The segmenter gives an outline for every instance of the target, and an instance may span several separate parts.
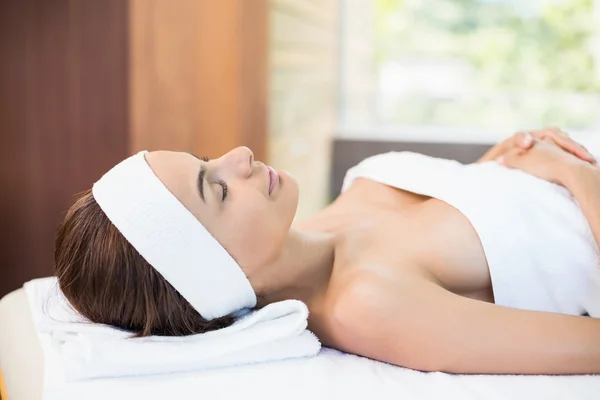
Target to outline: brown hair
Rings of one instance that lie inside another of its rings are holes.
[[[56,238],[54,258],[59,287],[74,308],[92,322],[105,324],[130,331],[137,337],[152,335],[171,336],[182,336],[201,333],[226,327],[233,323],[233,317],[229,316],[207,321],[138,253],[109,220],[88,189],[72,206],[59,226]]]

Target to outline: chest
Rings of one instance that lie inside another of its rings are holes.
[[[331,206],[304,224],[303,228],[334,233],[339,237],[339,245],[336,251],[336,262],[343,267],[350,266],[368,269],[377,269],[376,273],[382,273],[390,276],[409,273],[424,273],[432,275],[448,289],[459,292],[475,291],[489,284],[486,260],[477,235],[467,219],[457,210],[441,201],[384,185],[361,178]]]

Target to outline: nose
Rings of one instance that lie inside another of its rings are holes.
[[[252,173],[252,168],[254,161],[254,154],[248,147],[242,146],[234,149],[229,152],[223,156],[224,165],[227,170],[231,173],[243,178],[250,176]]]

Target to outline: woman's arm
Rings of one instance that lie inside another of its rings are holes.
[[[590,226],[597,244],[600,248],[600,168],[591,165],[582,164],[565,168],[560,179],[561,183],[571,192],[578,202],[580,207]]]
[[[342,350],[375,359],[419,370],[458,373],[529,374],[583,374],[600,372],[600,319],[513,309],[458,296],[422,278],[407,282],[401,287],[388,281],[363,278],[346,291],[335,312],[335,342]]]

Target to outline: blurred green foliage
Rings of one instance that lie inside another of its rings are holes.
[[[430,97],[417,92],[395,104],[393,111],[381,117],[386,123],[499,126],[529,126],[552,125],[583,129],[600,126],[600,17],[594,15],[594,0],[512,0],[375,0],[375,61],[378,69],[391,61],[416,59],[459,59],[472,67],[475,91],[468,96],[454,99],[442,99]]]

